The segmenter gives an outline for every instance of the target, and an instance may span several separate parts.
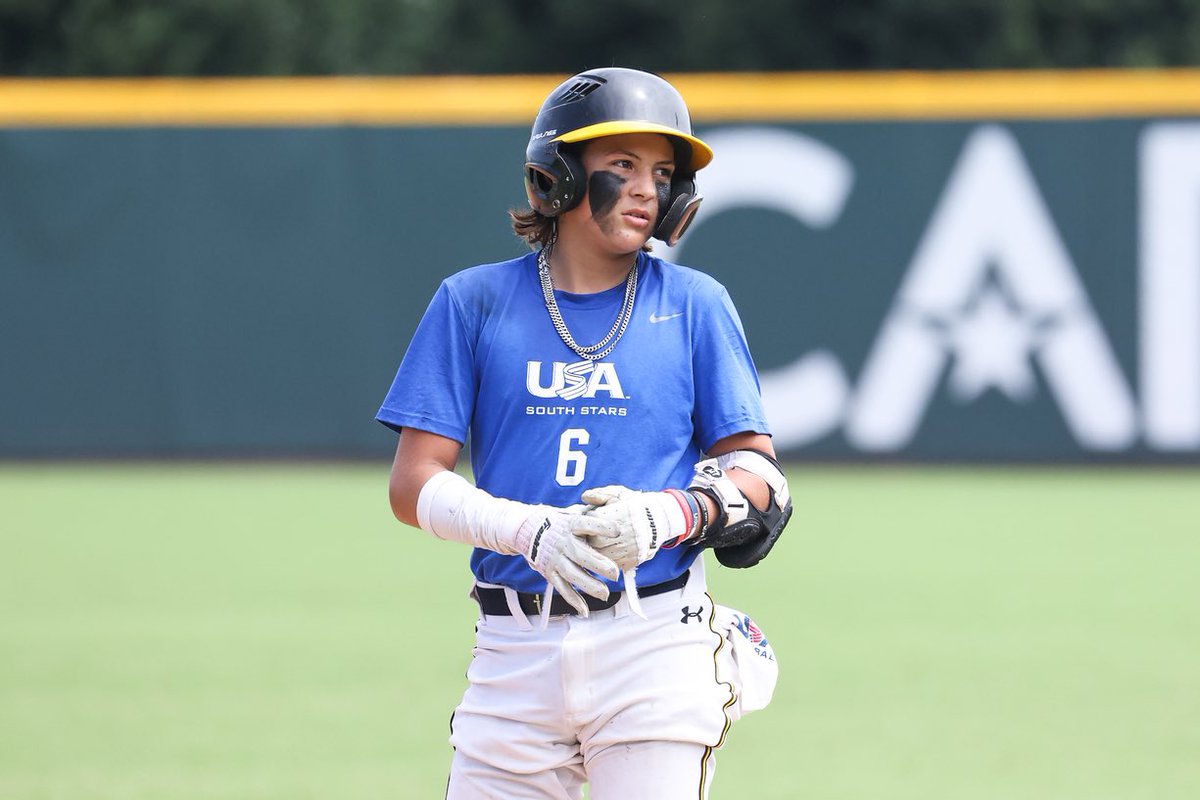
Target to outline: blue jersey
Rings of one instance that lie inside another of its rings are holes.
[[[701,453],[720,439],[739,432],[768,433],[754,367],[739,318],[724,287],[706,274],[640,253],[637,261],[638,285],[631,319],[615,350],[598,362],[581,359],[565,345],[551,322],[539,283],[535,254],[467,269],[442,282],[414,335],[376,419],[395,429],[412,427],[469,443],[475,484],[495,496],[562,507],[579,503],[582,490],[615,483],[644,491],[686,487]],[[556,301],[574,341],[587,346],[606,336],[619,312],[626,288],[623,283],[607,291],[585,295],[556,291]],[[470,562],[478,580],[532,592],[545,591],[545,580],[521,558],[476,548]],[[699,548],[684,546],[660,551],[638,569],[638,585],[652,585],[682,574],[695,558]]]

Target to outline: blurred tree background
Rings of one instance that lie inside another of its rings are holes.
[[[1200,0],[853,0],[604,0],[51,0],[0,0],[0,73],[11,76],[188,76],[566,73],[593,66],[625,64],[658,71],[985,69],[1184,66],[1200,64]]]

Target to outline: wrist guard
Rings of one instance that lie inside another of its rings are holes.
[[[714,500],[718,510],[717,517],[700,534],[695,543],[713,548],[719,562],[731,568],[745,568],[753,566],[766,557],[783,531],[792,513],[792,505],[786,479],[777,461],[766,454],[753,450],[738,450],[698,462],[689,489],[701,492]],[[747,471],[764,480],[768,488],[769,501],[766,510],[759,511],[724,472],[735,467]]]
[[[420,491],[416,508],[419,527],[441,539],[458,541],[508,555],[523,554],[522,547],[517,544],[518,533],[525,523],[538,509],[528,504],[493,496],[474,486],[463,477],[451,471],[441,471],[429,478]]]

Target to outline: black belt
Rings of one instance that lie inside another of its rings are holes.
[[[505,590],[501,588],[491,588],[476,586],[472,591],[484,615],[511,616]],[[639,597],[649,597],[682,588],[687,584],[689,573],[685,572],[675,578],[661,583],[637,588]],[[530,616],[539,616],[542,612],[543,594],[517,592],[518,605],[522,612]],[[613,607],[621,599],[622,591],[611,591],[608,598],[604,600],[580,593],[590,610],[597,611]],[[551,600],[550,615],[576,614],[577,610],[556,592]]]

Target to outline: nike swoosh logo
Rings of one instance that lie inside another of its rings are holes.
[[[649,318],[649,323],[657,323],[683,316],[684,312],[678,312],[660,316],[656,314],[652,313]]]

